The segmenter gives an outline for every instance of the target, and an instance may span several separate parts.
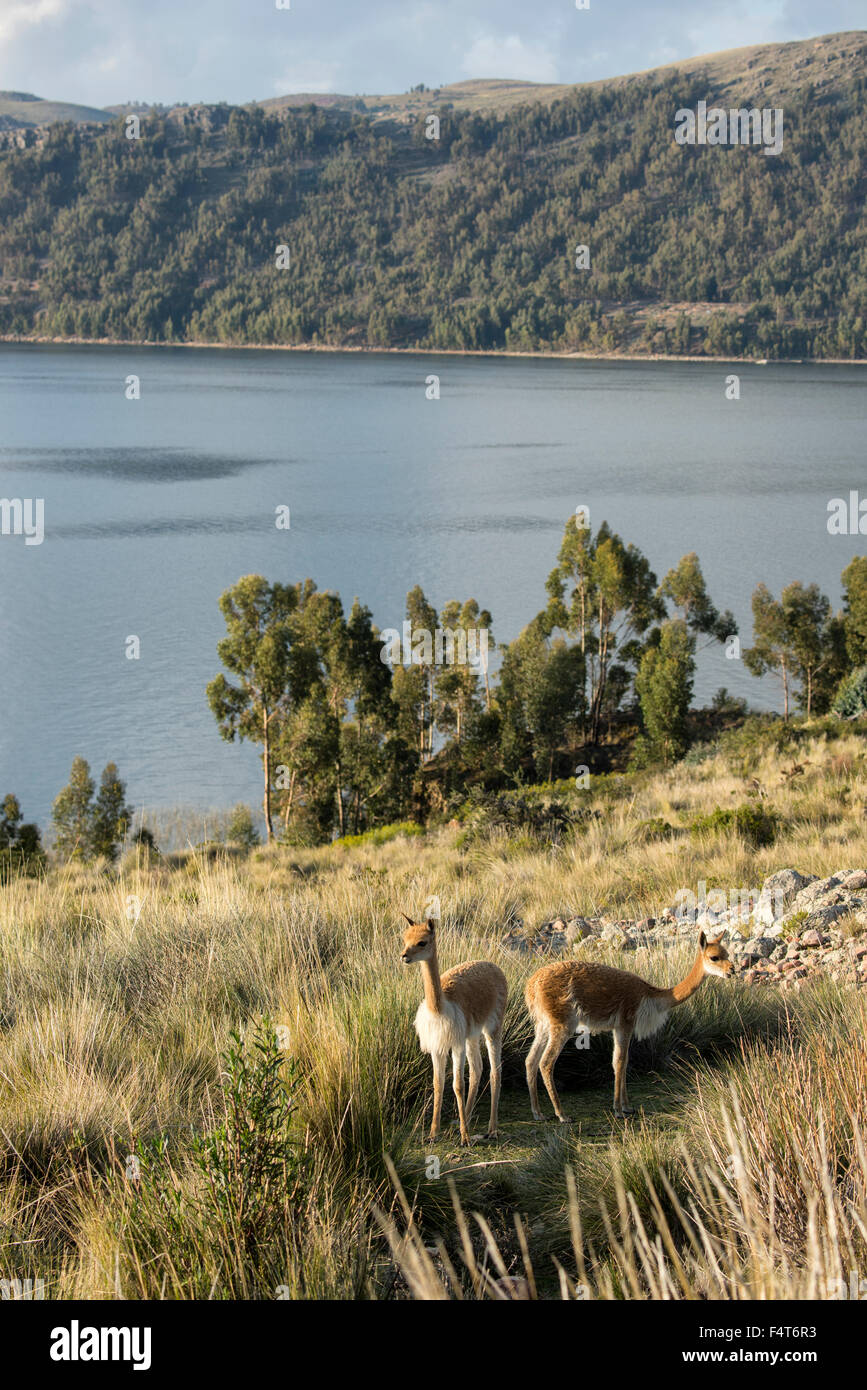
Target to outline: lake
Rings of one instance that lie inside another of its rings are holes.
[[[865,548],[865,537],[828,535],[827,503],[864,483],[866,370],[862,367],[476,358],[451,356],[0,344],[0,497],[45,499],[45,542],[28,546],[21,535],[0,535],[0,795],[14,790],[27,817],[44,825],[76,753],[87,757],[95,776],[113,758],[137,807],[260,805],[260,772],[256,748],[225,744],[207,705],[204,686],[220,670],[215,648],[224,630],[217,597],[241,575],[256,572],[286,583],[307,577],[369,605],[379,627],[401,627],[407,590],[418,582],[438,609],[449,599],[473,596],[492,613],[494,638],[508,641],[542,607],[566,518],[581,504],[643,550],[659,578],[687,551],[697,550],[713,601],[737,617],[745,646],[752,640],[749,598],[760,580],[776,594],[790,580],[817,581],[837,607],[841,570]],[[706,702],[722,684],[760,708],[780,708],[776,683],[756,680],[717,646],[700,653],[695,702]],[[741,399],[725,399],[725,377],[740,374]],[[291,508],[291,530],[276,529],[275,508]],[[126,638],[140,638],[140,660],[126,659]],[[140,377],[140,400],[126,399],[125,381]],[[440,377],[440,399],[427,399],[426,377]]]

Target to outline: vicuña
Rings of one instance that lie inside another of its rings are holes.
[[[488,1137],[496,1137],[501,1075],[502,1028],[507,998],[507,982],[504,974],[495,964],[481,960],[456,965],[440,977],[437,955],[435,922],[416,923],[403,913],[409,925],[403,936],[402,962],[421,964],[425,996],[416,1014],[415,1025],[422,1051],[432,1057],[434,1088],[433,1118],[430,1133],[431,1141],[439,1137],[447,1057],[451,1051],[453,1088],[459,1116],[461,1145],[470,1145],[469,1126],[482,1072],[480,1038],[484,1035],[491,1068],[491,1106]],[[464,1093],[465,1058],[469,1058],[469,1091],[465,1104]]]
[[[695,962],[686,977],[671,988],[658,988],[632,973],[598,963],[560,962],[543,967],[529,978],[525,992],[526,1004],[535,1025],[535,1037],[526,1061],[526,1074],[534,1119],[541,1120],[537,1084],[539,1069],[559,1121],[566,1122],[554,1083],[554,1066],[567,1040],[578,1033],[613,1032],[614,1111],[619,1117],[633,1113],[627,1101],[626,1074],[629,1046],[634,1035],[639,1040],[659,1031],[671,1010],[696,993],[707,975],[728,976],[734,968],[720,937],[710,940],[701,931]]]

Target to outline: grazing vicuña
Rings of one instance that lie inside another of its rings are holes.
[[[695,962],[686,977],[671,988],[658,988],[632,973],[598,963],[560,962],[543,967],[529,978],[525,992],[526,1004],[535,1025],[535,1037],[526,1061],[526,1073],[534,1119],[542,1120],[538,1099],[537,1079],[540,1070],[558,1119],[565,1123],[553,1078],[554,1066],[568,1038],[579,1033],[613,1032],[614,1112],[621,1117],[631,1113],[626,1093],[626,1067],[631,1039],[650,1036],[662,1027],[670,1010],[690,997],[709,975],[727,976],[734,969],[720,937],[709,941],[701,931]]]

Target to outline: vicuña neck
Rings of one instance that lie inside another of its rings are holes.
[[[670,999],[669,1007],[673,1007],[683,1002],[696,992],[703,982],[705,977],[702,954],[699,949],[694,963],[687,976],[668,991]]]
[[[424,986],[425,1001],[431,1011],[438,1014],[442,1012],[443,995],[435,946],[430,959],[421,961],[421,967]]]

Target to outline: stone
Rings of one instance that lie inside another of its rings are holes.
[[[809,912],[823,905],[822,898],[832,898],[836,895],[836,891],[840,886],[840,880],[837,876],[833,875],[824,879],[815,879],[798,893],[792,904],[793,911],[797,912],[804,911]]]
[[[592,929],[590,923],[584,918],[576,917],[569,920],[565,929],[565,934],[567,942],[572,945],[578,940],[583,939],[592,934]]]
[[[802,946],[811,947],[820,947],[823,943],[823,939],[818,930],[812,929],[802,933],[800,940]]]
[[[795,870],[787,868],[776,872],[764,880],[754,914],[756,925],[766,927],[771,926],[782,917],[801,892],[812,882],[814,876],[802,875]]]
[[[812,932],[822,932],[835,921],[847,915],[849,911],[849,907],[840,904],[822,907],[811,913],[804,923],[803,931]]]
[[[771,955],[775,948],[775,941],[764,937],[753,937],[746,942],[734,948],[738,955],[758,959],[763,959]]]

